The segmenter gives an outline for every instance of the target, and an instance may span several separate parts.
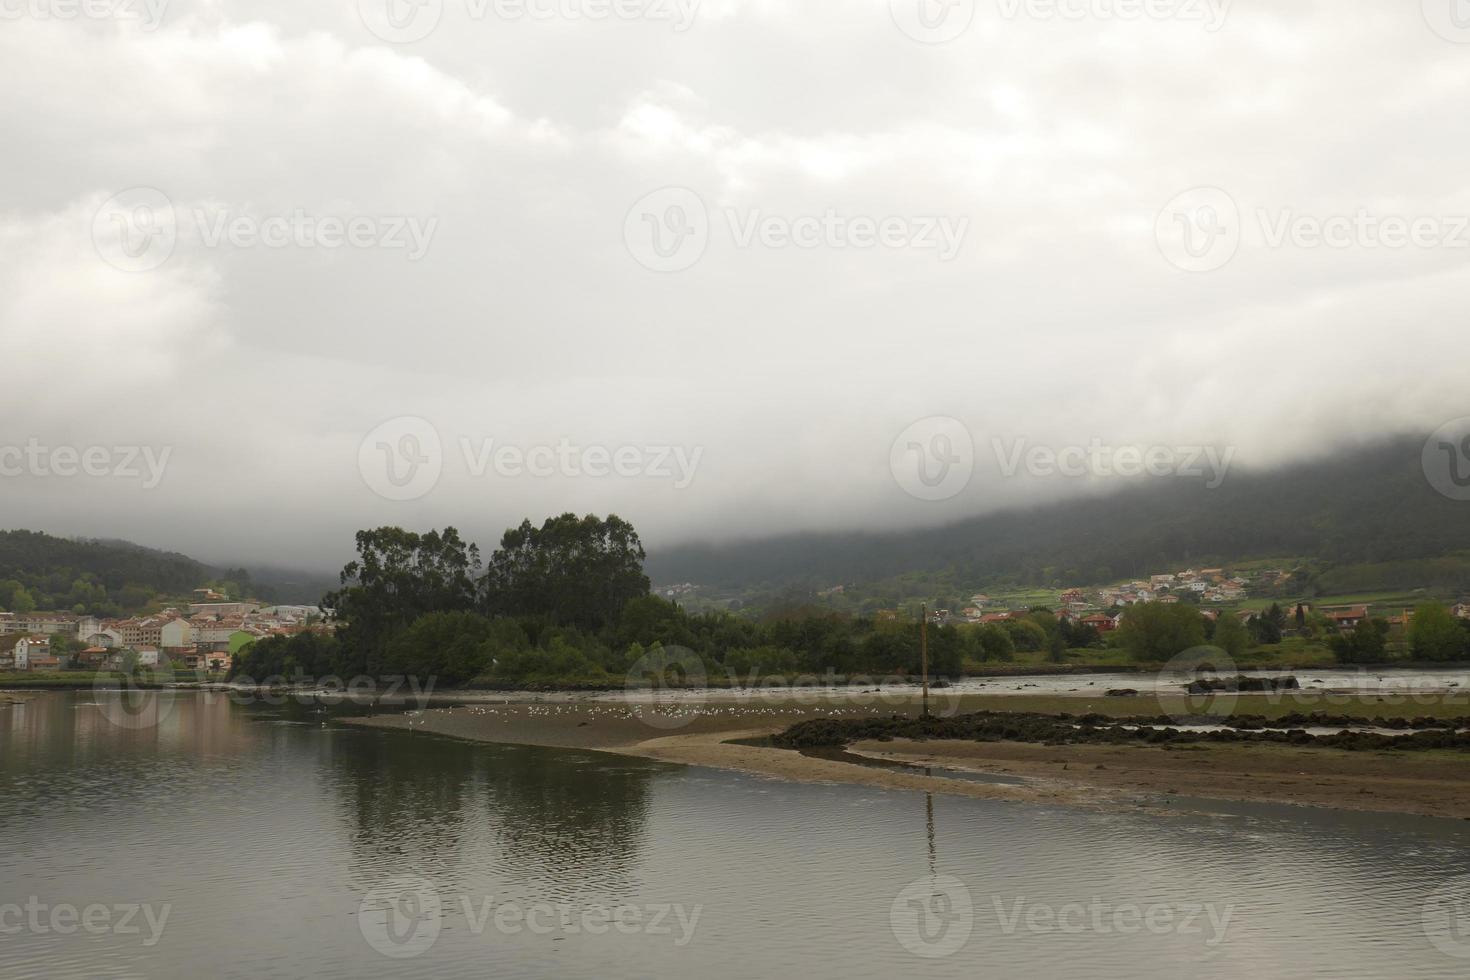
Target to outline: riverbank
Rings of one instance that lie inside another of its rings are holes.
[[[1085,794],[1061,782],[1040,779],[1017,785],[990,784],[885,768],[860,766],[755,744],[814,714],[812,707],[797,705],[756,709],[718,708],[683,716],[670,712],[646,714],[638,708],[583,703],[467,705],[344,719],[347,723],[367,727],[420,732],[484,742],[598,750],[679,764],[720,768],[791,781],[842,783],[1031,803],[1152,808],[1157,802],[1130,794]],[[871,716],[870,708],[818,708],[824,717]]]
[[[1134,793],[1165,800],[1176,796],[1226,800],[1292,804],[1463,819],[1470,818],[1470,753],[1453,751],[1405,752],[1361,752],[1273,745],[1108,746],[1104,745],[1051,746],[1012,742],[869,740],[852,743],[846,751],[879,760],[921,767],[1010,775],[1027,779],[1060,780],[1076,788],[1092,787],[1110,794]]]
[[[760,703],[640,704],[597,702],[484,702],[349,719],[350,724],[436,734],[479,741],[600,750],[676,763],[729,769],[786,780],[846,783],[1020,802],[1175,812],[1188,808],[1187,798],[1295,804],[1459,818],[1470,817],[1470,751],[1353,751],[1281,744],[1093,745],[1045,745],[1005,741],[859,741],[847,751],[890,764],[869,766],[758,744],[795,724],[817,718],[875,719],[919,713],[917,703],[851,704],[836,700],[796,703],[768,699]],[[1334,710],[1368,718],[1394,711],[1373,697]],[[1286,709],[1267,696],[1241,697],[1240,711],[1261,714]],[[1035,702],[1059,699],[1012,696],[982,699],[1018,710],[1042,710]],[[1099,699],[1098,703],[1127,715],[1133,698]],[[1455,706],[1439,711],[1412,704],[1408,715],[1442,715]],[[976,774],[1018,778],[1019,782],[980,782]],[[963,710],[979,710],[978,698],[966,698]]]
[[[176,681],[174,675],[163,676],[143,675],[128,676],[117,672],[99,673],[83,671],[0,671],[0,691],[19,690],[88,690],[100,687],[104,688],[161,689],[177,683],[192,682],[195,677],[180,675]]]

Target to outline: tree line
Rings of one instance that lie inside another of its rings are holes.
[[[1223,611],[1215,621],[1207,618],[1193,605],[1151,602],[1130,606],[1124,613],[1117,641],[1135,660],[1159,662],[1191,648],[1210,645],[1236,658],[1251,647],[1279,644],[1288,632],[1323,642],[1341,664],[1383,664],[1399,659],[1423,662],[1449,662],[1470,660],[1470,620],[1457,619],[1441,602],[1425,602],[1416,607],[1397,650],[1391,642],[1392,624],[1380,617],[1364,617],[1350,631],[1342,632],[1334,621],[1319,612],[1308,613],[1303,605],[1290,606],[1289,612],[1276,603],[1244,620]]]
[[[919,623],[894,619],[854,618],[812,606],[785,609],[758,620],[720,611],[693,614],[653,594],[643,568],[646,553],[634,528],[620,517],[564,514],[536,526],[527,521],[506,531],[488,560],[453,527],[421,533],[390,526],[357,532],[356,557],[342,569],[339,588],[322,597],[336,629],[261,639],[240,653],[230,675],[254,679],[410,675],[444,684],[606,684],[618,682],[649,652],[679,648],[699,656],[708,676],[742,680],[801,674],[917,674],[920,668]],[[1099,644],[1097,632],[1038,611],[1018,620],[979,628],[930,625],[927,638],[931,673],[938,677],[960,675],[966,661],[1008,660],[1018,651],[1052,651],[1057,657],[1069,647]]]
[[[687,651],[698,657],[707,677],[742,682],[805,674],[844,676],[918,674],[920,667],[920,623],[890,616],[851,616],[813,605],[785,606],[756,619],[721,610],[694,614],[649,592],[644,548],[634,527],[618,517],[567,514],[508,529],[487,559],[453,527],[421,533],[390,526],[358,531],[355,558],[340,572],[340,587],[321,599],[332,615],[332,628],[258,640],[237,655],[230,675],[249,679],[412,676],[444,685],[615,685],[652,652]],[[1320,638],[1345,662],[1382,662],[1388,625],[1370,621],[1343,637],[1331,621],[1300,606],[1273,605],[1244,621],[1229,613],[1211,621],[1194,604],[1154,602],[1128,607],[1117,635],[1106,640],[1090,627],[1039,608],[1008,620],[980,626],[929,625],[927,632],[930,669],[935,677],[959,676],[968,662],[1010,661],[1018,652],[1041,652],[1060,663],[1070,650],[1117,645],[1138,662],[1160,662],[1184,650],[1209,644],[1237,657],[1253,646],[1278,644],[1288,632]],[[1415,660],[1470,659],[1470,629],[1437,604],[1425,604],[1415,616],[1408,641]]]

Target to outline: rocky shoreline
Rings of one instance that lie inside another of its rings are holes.
[[[1098,714],[1077,715],[982,711],[948,718],[895,715],[885,719],[810,719],[772,737],[773,744],[783,748],[840,747],[857,741],[902,739],[919,740],[1006,741],[1051,745],[1112,744],[1270,743],[1361,751],[1375,750],[1420,751],[1436,749],[1470,750],[1470,718],[1442,719],[1365,719],[1324,713],[1294,714],[1273,720],[1260,716],[1197,716],[1185,727],[1169,716],[1110,717]],[[1352,729],[1368,727],[1396,728],[1404,733],[1394,735]],[[1312,734],[1306,728],[1341,727],[1335,734]]]

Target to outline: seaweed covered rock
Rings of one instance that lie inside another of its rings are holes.
[[[1273,721],[1260,716],[1234,718],[1200,716],[1196,727],[1180,727],[1178,722],[1164,717],[1111,718],[1097,713],[1082,715],[983,711],[949,717],[915,717],[895,715],[885,719],[816,719],[800,722],[772,739],[777,746],[794,749],[843,746],[855,741],[904,739],[923,740],[1011,741],[1044,744],[1119,744],[1264,743],[1360,750],[1470,749],[1470,732],[1441,719],[1434,726],[1401,734],[1344,730],[1315,736],[1304,727],[1329,727],[1334,724],[1374,726],[1370,720],[1337,716],[1291,716]]]
[[[1242,674],[1234,677],[1220,678],[1197,678],[1186,685],[1186,690],[1192,694],[1202,694],[1218,692],[1236,693],[1251,692],[1263,692],[1300,689],[1299,681],[1295,676],[1273,677],[1249,677]]]

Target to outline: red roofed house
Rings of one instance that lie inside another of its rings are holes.
[[[1368,618],[1368,607],[1364,605],[1356,605],[1343,608],[1324,610],[1325,615],[1340,629],[1345,630],[1352,629],[1362,620]]]

